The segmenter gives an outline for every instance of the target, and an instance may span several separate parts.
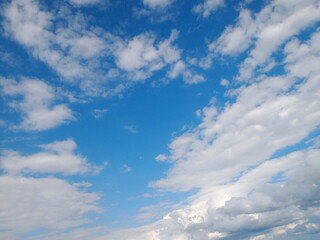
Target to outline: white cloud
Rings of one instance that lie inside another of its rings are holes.
[[[19,82],[12,80],[2,78],[0,84],[1,90],[4,96],[9,96],[11,101],[8,101],[9,106],[19,112],[22,116],[22,122],[18,126],[14,126],[15,129],[34,130],[46,130],[75,119],[71,110],[64,104],[53,104],[56,100],[56,94],[53,87],[50,86],[44,82],[36,79],[23,79]],[[18,97],[22,97],[22,100],[16,100]]]
[[[143,0],[143,4],[151,9],[155,9],[160,8],[162,9],[167,7],[172,4],[174,0]]]
[[[119,68],[128,72],[136,82],[138,80],[143,80],[149,77],[153,72],[161,69],[169,64],[172,64],[179,60],[180,56],[180,51],[173,43],[176,39],[178,35],[178,32],[174,30],[168,39],[162,41],[157,44],[155,42],[155,37],[151,34],[141,34],[126,42],[118,42],[118,45],[114,51],[116,59],[116,63]]]
[[[161,162],[165,162],[168,158],[168,156],[164,154],[162,154],[158,155],[155,159],[156,161]]]
[[[131,133],[134,134],[138,133],[138,131],[136,127],[131,125],[128,125],[124,126],[124,128],[125,129]]]
[[[0,165],[1,169],[5,174],[0,175],[0,202],[1,200],[0,212],[1,216],[0,227],[1,234],[9,239],[15,239],[19,238],[21,234],[26,234],[32,238],[34,234],[45,229],[47,233],[57,233],[73,227],[81,225],[90,221],[85,215],[90,212],[100,212],[103,210],[96,205],[100,197],[95,193],[88,193],[86,189],[92,185],[87,182],[71,183],[67,181],[53,177],[39,177],[39,174],[58,173],[65,175],[72,175],[87,172],[97,173],[100,169],[91,165],[81,156],[75,153],[77,147],[74,141],[70,140],[65,141],[57,142],[38,146],[44,149],[40,152],[25,156],[11,150],[7,150],[3,152],[0,158]],[[36,179],[29,174],[38,175]],[[30,177],[22,176],[26,174]]]
[[[219,8],[223,6],[224,6],[224,0],[203,0],[205,1],[201,4],[196,5],[193,9],[194,12],[198,14],[204,16],[202,17],[207,17]]]
[[[0,208],[1,215],[0,228],[3,233],[14,237],[10,239],[16,239],[19,234],[25,233],[46,228],[52,230],[61,230],[80,225],[89,221],[83,215],[88,212],[96,212],[101,210],[96,206],[96,202],[99,198],[97,194],[84,192],[66,181],[50,177],[48,178],[30,178],[6,175],[0,176],[0,199],[1,203]]]
[[[24,156],[17,152],[11,150],[7,150],[3,152],[0,158],[0,164],[1,168],[9,174],[36,173],[61,173],[64,175],[71,175],[88,172],[96,173],[101,169],[91,165],[87,162],[85,158],[75,153],[77,147],[76,143],[72,140],[64,140],[66,141],[54,142],[49,144],[43,145],[39,145],[44,151],[26,156]]]
[[[214,106],[208,107],[203,110],[203,120],[198,128],[184,134],[173,141],[170,146],[171,152],[171,160],[176,162],[174,166],[169,172],[167,178],[157,182],[155,186],[185,190],[197,187],[203,187],[214,183],[221,184],[231,180],[233,176],[250,166],[260,163],[268,158],[277,150],[296,143],[308,135],[319,123],[317,117],[320,113],[316,104],[310,104],[318,101],[319,88],[313,85],[319,80],[315,78],[311,78],[292,92],[288,90],[295,82],[289,77],[271,77],[241,90],[237,102],[230,106],[226,106],[224,110],[219,114]]]
[[[187,68],[191,68],[189,64],[185,63],[183,60],[179,60],[173,65],[167,75],[168,75],[169,78],[172,79],[179,77],[181,74],[185,83],[190,84],[196,84],[207,81],[206,80],[206,78],[202,75],[197,73],[193,70]]]
[[[253,76],[253,72],[259,67],[263,67],[271,62],[270,58],[275,51],[284,43],[293,36],[297,35],[303,30],[320,20],[320,8],[317,1],[313,0],[303,1],[293,1],[289,3],[288,1],[275,0],[263,8],[259,13],[255,14],[245,9],[241,10],[238,21],[234,27],[227,27],[223,34],[208,47],[216,54],[229,55],[236,55],[246,50],[253,45],[253,49],[249,51],[249,56],[245,59],[241,66],[238,79],[242,80],[249,79]]]
[[[184,61],[180,60],[174,64],[171,69],[169,73],[168,71],[168,77],[172,79],[176,78],[180,75],[182,74],[186,67],[186,63],[185,65]]]
[[[122,172],[120,173],[127,173],[132,171],[133,169],[126,164],[123,164],[120,171]]]
[[[93,31],[86,31],[86,24],[84,18],[80,15],[71,16],[68,10],[62,8],[57,16],[53,16],[50,12],[42,10],[36,1],[26,0],[13,0],[4,11],[5,20],[4,25],[7,34],[31,51],[32,55],[44,62],[58,73],[62,77],[70,81],[82,79],[91,76],[91,78],[98,77],[93,71],[97,66],[93,58],[100,57],[106,47],[104,39],[99,36]],[[62,19],[68,23],[68,27],[54,23]],[[55,31],[51,30],[55,27]]]
[[[209,45],[209,49],[223,55],[235,55],[240,53],[247,49],[250,45],[252,41],[253,35],[256,34],[256,30],[257,26],[254,23],[251,12],[249,10],[243,9],[241,11],[235,26],[231,27],[231,26],[226,27],[225,31],[222,34],[217,40],[213,42]]]
[[[94,118],[98,119],[103,117],[108,111],[109,113],[109,110],[107,109],[94,109],[92,113],[92,114],[94,117]]]
[[[226,87],[231,83],[228,81],[229,80],[223,78],[222,80],[221,78],[220,85]]]
[[[272,159],[245,173],[236,181],[221,185],[213,185],[201,191],[190,198],[186,207],[181,207],[164,216],[161,220],[149,225],[133,229],[115,231],[97,239],[133,239],[137,240],[162,239],[180,239],[184,240],[193,239],[259,239],[263,233],[270,239],[277,239],[283,235],[286,240],[290,234],[294,238],[298,235],[304,239],[308,239],[309,233],[319,233],[319,223],[320,213],[318,206],[320,177],[318,173],[320,169],[319,161],[320,153],[319,149],[310,149],[310,150],[294,152],[284,157]],[[280,173],[284,174],[286,179],[282,182],[271,183],[269,182]],[[147,212],[138,217],[143,219],[154,216],[152,211],[147,207]],[[160,202],[159,207],[164,204]],[[156,211],[158,206],[154,206]]]
[[[311,40],[306,43],[300,43],[296,38],[287,44],[285,48],[285,52],[287,56],[285,60],[287,70],[289,70],[293,76],[304,78],[305,77],[315,77],[319,75],[320,71],[318,67],[320,63],[320,57],[319,59],[320,49],[320,33],[319,31],[313,34]]]
[[[188,70],[183,73],[183,79],[186,83],[191,84],[196,84],[201,83],[206,81],[206,79],[203,75],[195,73],[194,71]]]
[[[89,5],[93,5],[98,3],[102,1],[99,0],[69,0],[70,3],[76,5],[80,6]]]

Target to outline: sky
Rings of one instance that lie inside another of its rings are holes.
[[[1,0],[0,8],[0,238],[6,240],[202,240],[231,240],[235,239],[260,240],[317,240],[320,235],[320,24],[320,2],[316,0],[88,0]]]

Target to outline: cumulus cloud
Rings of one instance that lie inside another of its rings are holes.
[[[244,80],[252,77],[254,72],[258,67],[262,67],[271,62],[270,58],[277,49],[290,38],[298,34],[303,30],[320,20],[320,8],[317,1],[313,0],[303,1],[294,1],[289,3],[286,1],[276,0],[264,7],[259,13],[253,13],[246,9],[241,10],[239,18],[235,26],[229,26],[217,40],[210,44],[209,48],[216,54],[233,56],[242,52],[253,46],[247,57],[241,65],[238,79]]]
[[[87,162],[85,158],[75,153],[77,147],[76,143],[72,140],[64,140],[66,141],[55,142],[48,144],[38,146],[44,150],[42,151],[28,156],[24,156],[17,152],[12,150],[7,150],[3,152],[0,158],[0,164],[1,168],[9,174],[34,173],[61,173],[65,175],[72,175],[81,173],[90,172],[97,173],[100,169],[97,167],[92,166]]]
[[[29,79],[25,78],[18,82],[14,80],[1,78],[0,85],[1,91],[3,95],[9,97],[8,105],[22,115],[22,122],[18,125],[12,127],[13,129],[34,130],[38,131],[53,128],[67,122],[75,119],[72,110],[70,110],[66,104],[54,104],[57,98],[53,87],[42,81],[37,79]],[[23,100],[18,100],[21,96]]]
[[[175,63],[180,57],[180,50],[173,43],[178,36],[178,31],[174,30],[168,39],[162,41],[155,45],[155,36],[151,34],[145,34],[139,35],[130,40],[126,42],[119,43],[114,52],[116,59],[116,63],[119,68],[123,70],[128,72],[133,78],[133,80],[142,80],[147,78],[153,72],[161,69],[166,65]]]
[[[173,65],[167,75],[168,75],[169,79],[174,79],[182,75],[182,79],[183,79],[185,83],[190,84],[196,84],[207,81],[206,80],[206,79],[203,75],[199,74],[195,71],[194,71],[190,65],[190,64],[185,63],[183,60],[179,60]]]
[[[210,15],[219,8],[223,6],[224,6],[224,0],[204,0],[204,2],[195,6],[193,9],[194,12],[198,14],[204,16],[202,17],[207,17]]]

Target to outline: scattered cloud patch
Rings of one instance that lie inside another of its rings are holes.
[[[172,79],[176,78],[184,72],[186,68],[186,63],[185,65],[184,61],[180,60],[174,64],[171,69],[169,73],[168,71],[168,77]]]
[[[101,2],[101,0],[69,0],[70,3],[77,6],[80,6],[93,5],[97,4]]]
[[[163,9],[171,5],[174,1],[175,0],[143,0],[143,4],[147,7],[154,10],[155,9]]]
[[[219,8],[224,6],[224,0],[204,0],[204,2],[195,6],[193,9],[194,12],[202,16],[203,17],[208,17]]]
[[[172,64],[179,60],[180,56],[180,50],[172,43],[178,38],[178,31],[173,30],[169,38],[160,42],[156,45],[154,35],[150,34],[145,34],[139,35],[128,41],[127,42],[119,43],[115,51],[116,63],[119,68],[127,72],[131,77],[133,81],[143,80],[147,78],[155,71],[159,70],[163,68],[169,64]]]
[[[162,154],[158,155],[155,159],[156,161],[161,162],[166,162],[164,161],[168,160],[168,156],[164,154]]]
[[[245,51],[251,46],[253,47],[249,52],[248,57],[241,63],[238,79],[243,80],[251,79],[254,75],[254,71],[259,67],[265,67],[274,61],[270,58],[275,51],[284,43],[289,39],[298,34],[303,30],[311,26],[320,20],[320,8],[317,1],[311,0],[301,2],[299,1],[288,3],[280,0],[276,0],[267,5],[259,13],[254,13],[247,9],[242,9],[237,22],[234,26],[227,27],[222,35],[215,41],[208,46],[215,54],[219,54],[227,56],[233,56]]]
[[[125,127],[124,125],[124,129],[128,131],[133,134],[137,134],[138,132],[137,128],[134,126],[130,125],[126,125]]]
[[[190,64],[185,63],[183,60],[180,60],[174,64],[171,68],[167,75],[170,79],[174,79],[182,75],[182,79],[183,79],[185,83],[190,84],[196,84],[207,81],[206,80],[206,79],[203,75],[199,74],[195,71],[194,71],[190,65]]]
[[[73,13],[67,6],[63,6],[57,14],[44,10],[38,2],[29,0],[18,1],[14,0],[3,10],[5,34],[24,46],[36,59],[41,60],[57,73],[63,81],[77,83],[81,90],[90,96],[100,96],[107,97],[121,94],[135,82],[145,80],[151,77],[154,72],[174,63],[180,59],[180,50],[174,43],[178,36],[178,31],[173,30],[169,38],[158,42],[154,34],[147,32],[137,35],[130,39],[117,36],[90,24],[80,12]],[[153,1],[145,1],[149,7],[164,6],[172,1]],[[74,1],[78,3],[88,4],[90,1]]]
[[[120,171],[122,172],[120,173],[128,173],[132,171],[133,169],[126,164],[123,164]]]
[[[29,131],[33,130],[38,131],[50,129],[70,121],[75,120],[74,113],[70,110],[66,104],[55,104],[57,97],[54,88],[42,81],[37,79],[29,79],[25,78],[18,82],[14,80],[1,78],[0,86],[2,94],[8,98],[8,105],[22,116],[22,122],[18,125],[14,125],[12,129],[21,129]]]
[[[97,119],[104,117],[104,115],[108,112],[110,111],[107,109],[94,109],[92,113],[93,117]]]
[[[220,85],[226,87],[231,83],[228,81],[229,80],[223,78],[222,80],[221,78]]]

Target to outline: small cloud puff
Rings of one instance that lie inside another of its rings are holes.
[[[110,111],[107,109],[94,109],[92,113],[93,117],[97,119],[101,118],[108,112]]]

